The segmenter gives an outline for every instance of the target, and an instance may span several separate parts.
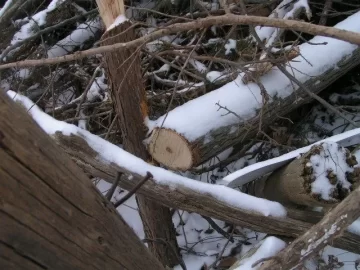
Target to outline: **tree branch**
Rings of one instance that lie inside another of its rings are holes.
[[[191,22],[179,23],[157,30],[150,34],[126,43],[118,43],[78,52],[64,56],[47,59],[31,60],[27,60],[0,65],[0,70],[16,67],[27,67],[61,63],[78,60],[92,55],[105,53],[132,47],[142,46],[142,45],[155,40],[161,37],[172,34],[193,29],[206,28],[215,25],[239,24],[258,25],[290,29],[314,35],[324,36],[342,40],[354,44],[360,45],[360,34],[355,32],[330,27],[322,26],[304,22],[255,16],[238,15],[230,14],[214,17],[209,17]]]

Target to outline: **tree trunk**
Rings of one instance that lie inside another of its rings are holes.
[[[148,149],[151,155],[155,160],[169,168],[184,171],[201,164],[235,144],[255,137],[259,132],[259,128],[264,129],[276,120],[279,116],[283,116],[302,105],[313,100],[305,92],[297,88],[293,91],[291,83],[275,72],[271,74],[272,78],[267,77],[262,82],[266,90],[273,97],[269,103],[258,110],[257,117],[248,117],[254,113],[246,111],[242,116],[243,105],[254,104],[254,95],[247,95],[250,88],[251,94],[257,94],[261,92],[260,88],[252,84],[245,85],[240,82],[233,82],[221,88],[176,108],[158,119],[156,126],[149,139]],[[353,48],[347,56],[331,65],[325,66],[316,77],[308,76],[296,76],[302,83],[314,93],[318,93],[335,81],[351,69],[360,63],[360,49]],[[230,100],[238,100],[239,104],[233,104],[234,107],[220,108],[216,104],[222,105],[222,99]],[[318,49],[318,55],[319,59],[330,52],[326,49]],[[278,92],[282,93],[293,92],[285,98],[276,97]],[[301,57],[293,59],[297,61],[305,61]],[[304,46],[299,46],[301,54]],[[311,58],[310,62],[319,60]],[[238,93],[245,93],[240,97]],[[192,112],[191,119],[189,113]]]
[[[155,179],[155,182],[151,181],[147,181],[137,192],[157,202],[172,208],[179,209],[218,219],[233,224],[254,230],[259,232],[296,238],[308,230],[313,225],[309,223],[310,220],[318,221],[321,217],[318,213],[314,213],[314,218],[308,216],[310,213],[305,216],[300,213],[302,211],[288,211],[289,218],[278,218],[244,210],[228,203],[219,196],[195,190],[185,185],[177,184],[175,188]],[[132,175],[134,179],[130,180],[126,177],[122,177],[119,185],[126,190],[130,190],[144,177],[139,175],[135,171],[130,171],[113,163],[102,162],[101,154],[94,151],[89,145],[83,137],[76,135],[66,136],[59,132],[55,136],[56,141],[72,158],[84,171],[91,175],[99,177],[111,183],[115,178],[116,172],[119,171]],[[336,247],[356,253],[360,253],[360,236],[345,232],[342,238],[337,239],[331,244]],[[291,218],[291,216],[300,217],[307,220],[306,222],[299,221]],[[228,190],[223,190],[224,195]]]
[[[356,157],[351,154],[347,149],[340,147],[337,143],[328,142],[315,145],[306,153],[299,158],[294,160],[289,164],[277,170],[269,176],[256,181],[252,184],[251,193],[256,196],[279,202],[285,205],[300,205],[313,207],[318,206],[327,207],[331,207],[344,199],[350,192],[358,186],[360,181],[359,170],[353,167],[357,164]],[[322,186],[322,190],[316,189],[313,186],[319,184]]]
[[[143,142],[146,132],[144,121],[147,116],[147,106],[145,92],[145,88],[142,79],[139,51],[135,48],[104,54],[112,96],[115,106],[115,110],[118,116],[118,123],[122,133],[124,149],[142,159],[146,161],[150,159]],[[144,229],[147,242],[152,253],[166,266],[172,267],[180,263],[179,258],[179,254],[175,231],[172,221],[172,216],[169,209],[152,201],[148,200],[142,196],[136,196]],[[124,14],[124,8],[123,1],[117,0],[97,1],[100,11],[100,13],[108,29],[102,38],[102,45],[110,45],[115,43],[132,41],[136,38],[134,29],[129,21],[124,21],[110,29],[109,28],[119,16]]]
[[[0,196],[0,268],[9,270],[14,269],[87,269],[130,269],[164,269],[160,263],[150,253],[144,246],[132,230],[118,214],[116,210],[97,190],[91,182],[85,175],[68,157],[37,125],[26,113],[23,109],[5,96],[4,92],[0,91]]]

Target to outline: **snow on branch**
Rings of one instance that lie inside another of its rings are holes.
[[[273,67],[270,71],[259,78],[258,83],[251,82],[245,85],[242,79],[246,74],[242,73],[233,81],[216,90],[188,102],[170,111],[155,121],[150,123],[149,128],[152,132],[148,140],[149,150],[154,159],[170,168],[188,170],[192,166],[197,166],[226,149],[232,143],[246,139],[245,136],[238,136],[243,133],[254,135],[244,126],[257,124],[256,118],[263,105],[263,93],[265,89],[274,113],[270,119],[266,119],[270,114],[263,115],[262,123],[284,113],[281,102],[288,102],[286,106],[299,106],[305,99],[301,95],[302,91],[278,68]],[[349,69],[359,61],[357,55],[360,51],[358,46],[342,41],[326,37],[316,36],[309,43],[305,43],[299,46],[300,55],[287,64],[286,71],[291,74],[300,82],[316,93],[320,91],[344,71]],[[169,129],[172,133],[172,140],[167,144],[178,145],[174,142],[183,142],[181,149],[189,149],[188,160],[192,161],[184,164],[176,156],[176,151],[171,152],[175,154],[165,154],[161,146],[170,147],[171,145],[164,145],[165,139],[169,137],[167,133]],[[360,33],[360,11],[343,21],[337,24],[333,29],[343,29]],[[249,125],[248,120],[253,120]],[[250,127],[257,131],[256,127]]]
[[[176,174],[170,171],[157,167],[151,165],[103,139],[73,125],[60,121],[56,120],[43,112],[26,97],[9,90],[7,93],[11,98],[25,106],[29,113],[45,132],[50,135],[55,135],[56,132],[60,132],[66,136],[74,134],[85,139],[90,147],[98,154],[97,158],[108,164],[113,163],[126,169],[127,171],[144,177],[148,171],[154,176],[154,181],[167,185],[171,190],[183,186],[201,193],[205,193],[210,195],[225,203],[245,210],[259,213],[266,216],[282,217],[286,216],[286,210],[281,204],[248,195],[224,186],[217,186],[193,180]]]
[[[360,44],[360,36],[356,30],[357,23],[355,19],[353,27],[344,27],[348,24],[343,25],[344,29],[337,29],[333,27],[327,27],[304,22],[271,18],[266,18],[259,16],[252,16],[227,14],[220,16],[211,16],[203,19],[199,19],[195,21],[183,23],[176,23],[153,32],[150,34],[127,43],[120,43],[87,50],[75,53],[70,55],[48,59],[31,60],[27,60],[0,65],[0,70],[15,67],[19,67],[40,66],[48,64],[54,64],[73,61],[94,55],[132,47],[137,47],[165,36],[175,33],[195,29],[205,28],[218,25],[238,24],[259,25],[289,29],[315,35],[324,36],[346,41],[353,44]],[[351,17],[358,17],[358,13],[357,13]],[[341,24],[338,24],[338,28],[341,28]]]

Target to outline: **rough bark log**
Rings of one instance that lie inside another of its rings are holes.
[[[332,210],[317,224],[293,242],[276,256],[276,259],[264,263],[260,269],[261,270],[296,269],[304,263],[308,259],[313,256],[319,251],[339,237],[348,226],[360,216],[360,186]]]
[[[289,218],[277,218],[270,216],[265,216],[252,212],[247,211],[227,204],[222,201],[207,194],[195,191],[184,186],[174,189],[162,183],[155,183],[152,181],[147,181],[138,191],[139,194],[143,194],[148,198],[172,208],[185,210],[191,212],[195,212],[205,216],[211,217],[251,229],[256,231],[295,238],[306,232],[311,227],[310,223],[300,221]],[[99,177],[107,181],[112,182],[115,178],[116,172],[119,171],[130,174],[138,181],[130,180],[126,177],[122,177],[119,184],[123,189],[131,190],[143,176],[138,176],[132,172],[125,169],[114,164],[107,164],[96,158],[98,155],[87,143],[83,138],[74,135],[66,136],[58,132],[55,137],[55,141],[61,146],[84,171],[91,175]],[[355,253],[360,252],[360,236],[345,232],[341,238],[335,240],[332,244],[336,247],[351,251]],[[297,210],[293,216],[300,216]],[[315,217],[316,222],[319,217]]]
[[[115,110],[118,116],[118,124],[122,132],[124,149],[140,158],[144,160],[149,160],[149,156],[143,143],[146,132],[144,121],[147,116],[147,105],[146,101],[145,88],[142,81],[141,65],[139,53],[135,48],[104,54],[106,64],[107,74],[109,79],[112,97],[114,101]],[[174,226],[172,222],[172,216],[169,209],[153,201],[148,200],[142,196],[136,196],[141,218],[144,226],[145,235],[148,241],[149,247],[152,253],[166,266],[172,267],[180,263],[180,254],[173,251],[178,252],[178,248]],[[106,32],[102,38],[102,45],[109,45],[120,42],[127,42],[136,39],[135,32],[130,21],[125,21]],[[105,23],[107,28],[115,21],[118,16],[124,14],[124,5],[122,0],[99,0],[97,3],[99,7],[101,15]],[[165,240],[160,243],[157,239],[161,239]]]
[[[91,182],[85,175],[55,143],[40,128],[23,109],[8,98],[3,91],[0,91],[0,234],[0,269],[97,269],[164,269],[160,263],[145,247],[132,230],[118,214],[116,210],[97,190]]]
[[[201,134],[195,139],[190,141],[184,136],[175,131],[164,128],[155,128],[149,140],[148,148],[151,155],[155,160],[171,169],[186,170],[201,164],[233,145],[251,138],[257,135],[259,130],[259,124],[262,123],[262,128],[264,129],[279,117],[288,114],[293,110],[304,104],[313,101],[304,91],[298,90],[289,96],[283,99],[277,99],[262,108],[262,110],[257,116],[245,121],[239,118],[238,123],[213,130],[206,134]],[[317,94],[338,79],[352,68],[356,66],[360,63],[360,49],[356,49],[350,56],[343,59],[336,64],[337,68],[329,68],[321,76],[313,77],[302,83],[314,93]],[[209,109],[204,105],[204,110]],[[178,149],[181,149],[180,155]]]
[[[359,170],[352,167],[357,164],[356,157],[351,154],[347,149],[341,147],[335,143],[324,143],[314,146],[306,153],[302,155],[300,159],[296,159],[289,164],[277,170],[269,176],[254,182],[251,194],[274,201],[278,201],[285,205],[300,205],[313,207],[320,206],[328,208],[333,206],[341,201],[354,189],[359,185]],[[314,181],[326,181],[327,187],[322,188],[330,193],[328,198],[323,198],[320,193],[312,188]]]

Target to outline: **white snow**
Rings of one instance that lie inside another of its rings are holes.
[[[27,79],[29,77],[31,72],[30,69],[25,68],[18,70],[16,73],[16,77],[23,79]]]
[[[223,180],[229,186],[234,187],[243,185],[267,173],[271,172],[289,162],[297,157],[301,154],[309,151],[312,146],[319,143],[324,142],[335,142],[344,147],[360,143],[360,127],[325,139],[313,144],[296,150],[281,156],[261,162],[256,163],[233,173],[225,177]]]
[[[274,256],[279,252],[286,247],[286,243],[283,241],[273,236],[265,238],[262,242],[261,240],[261,245],[251,257],[242,260],[240,265],[239,265],[233,270],[254,270],[260,268],[260,266],[264,263],[260,263],[254,267],[251,266],[256,262],[261,259],[270,257]]]
[[[8,95],[16,101],[22,103],[29,112],[28,112],[39,125],[47,134],[52,135],[57,131],[61,132],[65,135],[75,134],[84,138],[92,149],[99,153],[98,159],[108,163],[114,163],[123,168],[138,175],[145,176],[147,172],[151,172],[154,177],[154,181],[161,185],[165,185],[172,189],[180,187],[185,187],[200,193],[205,193],[226,203],[238,208],[259,213],[266,216],[273,216],[282,217],[286,216],[286,210],[281,204],[263,199],[254,197],[240,192],[224,186],[213,185],[193,180],[176,174],[162,168],[153,166],[127,152],[103,139],[73,125],[58,121],[43,112],[26,97],[18,94],[12,91],[7,91]]]
[[[105,96],[105,92],[108,86],[105,83],[106,78],[105,77],[105,73],[103,69],[102,72],[101,76],[97,77],[92,84],[87,94],[87,98],[86,98],[89,102],[93,101],[97,98],[98,98],[103,101],[104,100],[106,100],[107,96],[106,94]],[[98,71],[93,71],[96,72]]]
[[[118,16],[113,23],[113,24],[110,25],[107,30],[108,31],[114,28],[124,22],[127,21],[127,18],[122,14]]]
[[[316,194],[320,194],[322,199],[327,200],[332,200],[331,194],[334,189],[336,189],[336,184],[340,184],[344,189],[350,189],[351,185],[346,178],[346,172],[353,172],[353,168],[348,165],[346,161],[346,148],[339,148],[338,144],[331,142],[327,142],[325,143],[321,143],[322,148],[319,155],[311,155],[310,162],[305,165],[313,168],[314,182],[311,182],[312,192]],[[336,176],[337,182],[335,185],[331,184],[329,180],[327,175],[329,171],[333,172]]]
[[[11,4],[13,1],[14,0],[7,0],[4,5],[0,10],[0,17],[3,16],[3,15],[8,8]]]
[[[55,44],[55,45],[48,50],[47,53],[48,58],[51,58],[65,55],[72,52],[77,48],[81,48],[84,42],[95,36],[94,35],[101,29],[101,21],[100,17],[96,17],[96,18],[89,21],[81,24],[69,35]]]
[[[27,38],[32,35],[37,31],[39,27],[43,26],[46,22],[46,18],[49,12],[53,11],[58,5],[62,4],[65,0],[52,0],[46,9],[43,10],[39,12],[32,16],[28,23],[24,24],[21,28],[14,36],[11,42],[11,46],[22,40]]]
[[[207,71],[207,67],[202,63],[192,58],[191,59],[190,57],[189,62],[197,71],[201,73],[205,73]]]
[[[236,46],[237,44],[236,40],[232,39],[229,39],[225,45],[224,44],[225,50],[225,55],[231,54],[230,53],[234,50],[236,50]]]
[[[301,0],[297,1],[289,0],[283,0],[268,17],[270,18],[274,18],[293,19],[295,14],[299,9],[304,8],[306,12],[308,18],[310,19],[311,15],[311,11],[307,0]],[[259,37],[262,41],[266,40],[266,46],[268,47],[272,45],[281,30],[277,28],[273,27],[259,26],[255,26],[255,30]]]
[[[348,231],[354,234],[360,235],[360,219],[358,219],[354,221],[347,229],[347,231]]]
[[[242,72],[237,79],[216,90],[188,102],[183,105],[176,108],[167,114],[165,120],[165,115],[156,120],[155,126],[162,126],[166,128],[172,129],[181,134],[191,142],[211,131],[220,127],[234,124],[239,122],[238,117],[232,114],[223,115],[227,112],[223,110],[218,110],[216,103],[226,107],[241,117],[244,121],[256,116],[256,110],[262,108],[262,99],[261,92],[258,85],[252,82],[246,85],[244,85],[241,79],[244,74]],[[327,70],[334,67],[336,63],[345,57],[351,55],[358,46],[342,41],[325,37],[316,36],[310,42],[319,43],[327,42],[327,45],[311,45],[307,43],[298,46],[302,55],[296,58],[286,69],[297,78],[302,83],[311,77],[321,75]],[[279,70],[274,68],[259,79],[271,97],[285,98],[294,92],[298,88]],[[350,30],[356,32],[360,32],[360,12],[357,12],[335,26],[336,28]],[[187,119],[192,119],[191,123]]]
[[[224,72],[215,71],[211,71],[206,74],[206,79],[210,82],[212,83],[216,81],[216,80],[220,80],[222,77],[226,77],[225,76]]]

